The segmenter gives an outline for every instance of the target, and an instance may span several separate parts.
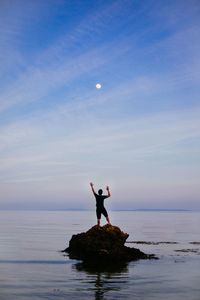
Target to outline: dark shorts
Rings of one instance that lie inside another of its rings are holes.
[[[108,214],[105,208],[103,207],[97,207],[96,211],[97,219],[100,219],[101,218],[101,214],[102,214],[106,217],[108,217]]]

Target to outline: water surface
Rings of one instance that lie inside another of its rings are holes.
[[[200,243],[200,213],[196,212],[111,212],[110,214],[113,225],[117,225],[124,231],[129,233],[128,246],[138,248],[147,253],[154,253],[161,259],[157,260],[142,260],[115,268],[93,268],[75,260],[70,260],[59,251],[66,247],[72,235],[87,230],[96,223],[94,212],[84,211],[49,212],[41,211],[0,211],[0,300],[55,299],[136,299],[189,300],[200,300]],[[133,241],[144,241],[153,242],[153,244],[134,244]]]

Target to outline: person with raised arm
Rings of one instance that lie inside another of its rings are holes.
[[[94,188],[94,184],[91,182],[90,184],[91,188],[96,200],[96,209],[97,221],[97,225],[100,226],[101,215],[102,213],[105,217],[109,225],[111,225],[107,211],[104,206],[104,199],[105,199],[111,196],[111,194],[108,186],[106,187],[107,193],[107,195],[103,195],[103,190],[101,189],[98,190],[98,195],[95,191]]]

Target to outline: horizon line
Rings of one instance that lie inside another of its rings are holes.
[[[115,212],[119,211],[130,212],[128,211],[143,212],[199,212],[200,210],[200,209],[184,209],[174,208],[176,209],[170,208],[139,208],[137,209],[111,209],[109,210]],[[2,209],[0,207],[0,211],[64,211],[93,211],[93,209],[81,209],[71,208],[57,209],[37,208],[32,209],[30,208],[11,209],[8,208],[4,209]]]

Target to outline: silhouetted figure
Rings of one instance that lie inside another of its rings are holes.
[[[93,183],[90,183],[91,188],[94,195],[96,199],[96,209],[97,221],[97,225],[100,226],[100,222],[101,216],[102,213],[105,217],[109,225],[111,225],[110,222],[107,211],[106,210],[104,206],[104,199],[105,199],[111,196],[111,194],[108,186],[107,185],[106,189],[108,193],[107,195],[103,195],[103,190],[101,189],[99,189],[98,194],[95,192]]]

